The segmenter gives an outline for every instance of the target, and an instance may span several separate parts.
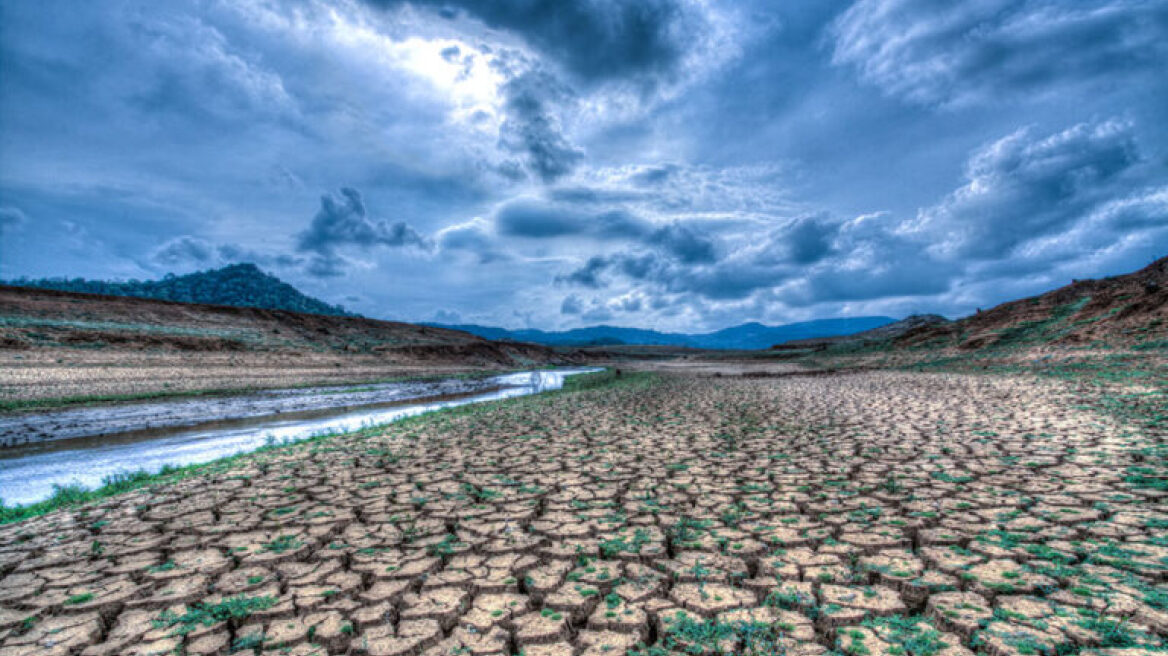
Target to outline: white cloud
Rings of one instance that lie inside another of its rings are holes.
[[[1112,120],[1074,126],[1047,136],[1036,136],[1033,130],[1023,129],[984,146],[972,155],[966,169],[966,182],[935,206],[921,209],[915,220],[901,227],[901,234],[930,242],[930,251],[943,258],[994,259],[1004,257],[1028,241],[1065,232],[1103,205],[1120,200],[1137,191],[1142,180],[1141,162],[1129,123]]]
[[[955,3],[932,0],[857,0],[833,23],[829,33],[834,40],[833,63],[854,67],[863,79],[891,94],[917,103],[958,105],[1030,97],[1050,92],[1067,93],[1067,85],[1109,85],[1118,77],[1161,76],[1168,53],[1168,5],[1140,0],[967,0]]]

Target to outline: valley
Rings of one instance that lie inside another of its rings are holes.
[[[562,392],[439,413],[376,429],[283,447],[146,481],[85,507],[71,507],[0,528],[5,653],[156,653],[215,654],[252,648],[287,654],[505,654],[552,655],[909,653],[928,654],[1134,653],[1162,649],[1168,614],[1162,594],[1166,559],[1163,472],[1151,464],[1163,455],[1164,427],[1133,423],[1089,408],[1089,400],[1067,384],[1024,377],[882,372],[774,378],[675,373],[597,374]]]
[[[1168,0],[1030,0],[779,2],[763,0],[112,0],[0,1],[0,656],[1168,656],[1168,102]]]

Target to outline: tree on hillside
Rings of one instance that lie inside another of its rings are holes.
[[[55,278],[32,279],[22,278],[4,284],[71,292],[136,297],[190,303],[197,303],[284,310],[321,315],[355,316],[338,305],[331,305],[302,293],[290,284],[262,271],[255,264],[243,263],[179,276],[170,272],[158,280],[140,281],[136,279],[121,281]]]

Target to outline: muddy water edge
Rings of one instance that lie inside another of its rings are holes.
[[[270,443],[292,442],[323,434],[353,431],[441,409],[561,389],[567,376],[598,371],[596,367],[518,372],[476,379],[457,379],[301,390],[281,390],[233,398],[191,399],[101,408],[84,408],[26,415],[23,420],[36,427],[38,439],[15,440],[12,446],[0,446],[0,498],[8,505],[36,503],[53,495],[54,487],[75,484],[93,488],[113,474],[142,470],[153,473],[166,465],[179,466],[198,464],[250,451]],[[6,436],[21,431],[10,416],[0,426]]]

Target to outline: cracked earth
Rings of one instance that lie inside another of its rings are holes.
[[[868,372],[847,375],[758,379],[628,376],[616,386],[523,399],[421,418],[379,430],[267,451],[226,468],[0,528],[0,652],[6,656],[270,653],[386,656],[467,654],[546,656],[760,654],[883,656],[1024,656],[1097,652],[1117,656],[1164,650],[1168,633],[1168,501],[1163,464],[1164,437],[1095,413],[1058,383],[1020,377]]]

